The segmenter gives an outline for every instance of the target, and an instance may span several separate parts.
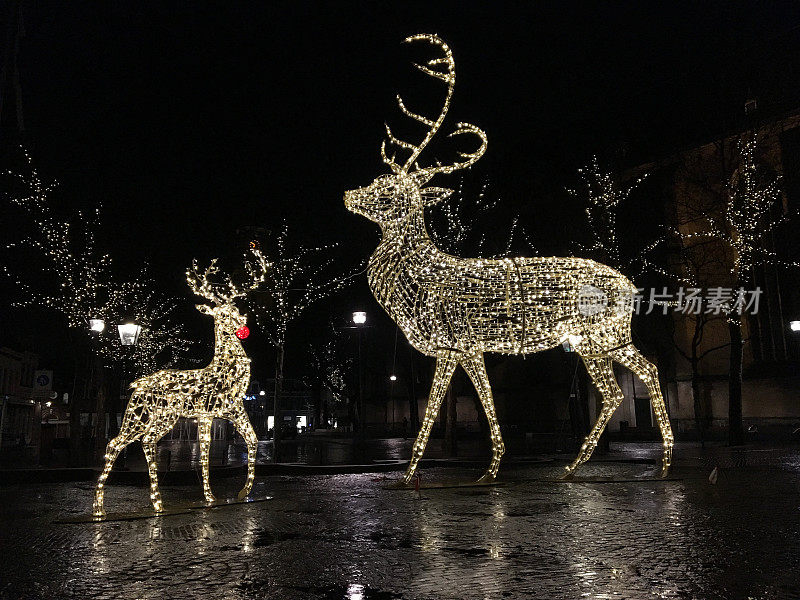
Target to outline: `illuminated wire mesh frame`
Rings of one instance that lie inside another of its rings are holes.
[[[203,481],[204,498],[208,502],[215,501],[209,483],[209,456],[212,420],[216,418],[230,420],[245,440],[248,450],[248,471],[246,485],[237,496],[241,500],[249,494],[253,486],[257,438],[243,406],[243,399],[250,380],[250,360],[245,353],[239,338],[245,337],[246,317],[240,314],[233,302],[259,286],[269,265],[258,250],[253,250],[257,260],[253,263],[245,261],[248,282],[236,286],[227,275],[223,285],[213,285],[209,278],[219,272],[215,259],[202,273],[195,261],[187,274],[187,282],[193,292],[212,303],[196,305],[199,311],[215,318],[215,354],[210,364],[203,369],[187,370],[163,370],[137,380],[131,384],[133,391],[124,416],[119,435],[109,442],[105,455],[105,464],[96,486],[93,511],[96,516],[104,515],[104,495],[105,483],[115,460],[125,447],[136,440],[141,440],[147,462],[150,481],[150,496],[155,512],[163,509],[157,481],[156,443],[172,429],[181,417],[197,419]]]
[[[451,49],[436,35],[422,34],[409,37],[404,42],[425,41],[441,50],[444,54],[416,67],[424,73],[445,83],[448,88],[439,117],[430,118],[411,112],[398,95],[400,111],[426,127],[426,137],[417,145],[396,138],[387,125],[388,143],[410,154],[403,164],[387,154],[385,140],[380,154],[393,173],[378,177],[371,185],[344,193],[346,208],[381,225],[382,239],[368,264],[368,282],[377,300],[398,325],[412,345],[422,353],[436,358],[436,369],[424,420],[415,442],[404,482],[411,481],[456,366],[461,365],[475,386],[489,423],[493,452],[491,462],[481,481],[493,481],[505,450],[483,359],[483,353],[526,354],[553,348],[569,339],[581,357],[603,399],[603,408],[574,461],[567,468],[567,477],[590,457],[605,426],[624,397],[613,374],[613,361],[630,369],[647,385],[663,439],[662,475],[666,475],[671,461],[673,438],[655,366],[645,359],[631,343],[630,323],[636,286],[614,269],[587,259],[552,257],[485,259],[455,257],[439,250],[427,234],[423,209],[447,198],[453,191],[424,185],[435,175],[469,167],[484,154],[488,143],[485,133],[473,125],[459,122],[450,136],[472,134],[481,142],[477,151],[459,153],[463,161],[420,168],[418,157],[439,129],[449,108],[455,82],[455,65]]]

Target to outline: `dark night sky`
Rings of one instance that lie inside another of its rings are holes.
[[[245,224],[273,226],[284,216],[306,241],[341,242],[345,255],[364,259],[377,242],[376,227],[343,209],[342,191],[366,184],[384,171],[378,152],[384,120],[403,128],[393,95],[400,92],[420,113],[435,111],[442,86],[412,71],[408,63],[428,49],[400,45],[405,36],[419,32],[437,32],[454,48],[458,80],[446,131],[459,119],[475,123],[488,132],[490,149],[474,170],[491,178],[510,215],[519,211],[542,253],[566,252],[580,208],[570,204],[561,190],[574,182],[574,170],[595,153],[606,158],[636,163],[735,126],[746,98],[756,95],[765,111],[782,111],[800,100],[800,8],[796,2],[584,3],[501,2],[347,3],[276,2],[232,6],[166,2],[34,3],[25,6],[25,32],[19,59],[27,137],[42,173],[61,182],[64,195],[77,205],[102,204],[111,250],[123,263],[149,257],[162,284],[180,293],[184,269],[190,260],[234,253],[234,229]],[[356,293],[369,303],[365,280],[360,280]],[[437,145],[432,154],[447,159],[449,148]]]

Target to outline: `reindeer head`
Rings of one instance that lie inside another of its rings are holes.
[[[186,271],[187,281],[193,293],[209,301],[212,305],[204,304],[199,304],[195,307],[202,313],[212,316],[219,331],[227,335],[235,335],[241,339],[245,338],[246,315],[241,315],[235,304],[235,300],[254,290],[264,281],[266,273],[270,265],[258,249],[252,249],[253,253],[256,259],[255,263],[245,260],[244,265],[247,276],[246,281],[239,285],[234,284],[230,276],[226,275],[221,283],[213,284],[209,278],[220,272],[217,266],[217,259],[213,259],[208,267],[202,272],[198,266],[196,260],[192,263],[192,268]]]
[[[417,145],[396,138],[386,124],[387,142],[401,149],[412,153],[402,165],[397,162],[394,153],[390,158],[386,152],[386,139],[381,143],[381,154],[383,161],[391,168],[392,174],[381,175],[368,186],[345,192],[345,208],[385,227],[404,220],[409,216],[448,197],[453,191],[443,188],[423,187],[437,173],[449,174],[456,170],[468,167],[473,164],[485,153],[487,142],[486,134],[476,126],[466,123],[459,123],[449,137],[465,134],[475,134],[481,141],[480,147],[473,153],[458,152],[466,160],[445,166],[440,163],[422,169],[417,159],[441,126],[448,111],[455,84],[455,65],[452,52],[445,42],[433,34],[419,34],[405,39],[404,43],[423,40],[441,48],[445,56],[430,59],[426,65],[414,64],[421,72],[447,83],[447,91],[441,112],[435,120],[412,112],[405,105],[401,97],[397,97],[399,108],[405,115],[425,125],[427,133],[424,139]]]

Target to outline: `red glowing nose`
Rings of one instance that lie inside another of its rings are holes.
[[[247,338],[249,336],[250,332],[249,328],[246,326],[244,326],[237,330],[236,330],[235,334],[238,338],[242,340]]]

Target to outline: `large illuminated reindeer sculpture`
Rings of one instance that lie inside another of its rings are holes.
[[[449,107],[455,84],[455,65],[451,49],[436,35],[422,34],[409,37],[404,42],[425,41],[442,50],[443,55],[416,67],[424,73],[445,83],[447,90],[440,114],[434,119],[411,112],[398,95],[399,110],[424,126],[428,132],[419,144],[396,139],[387,125],[388,142],[411,155],[401,164],[387,154],[385,140],[380,154],[393,173],[378,177],[371,185],[344,193],[345,207],[381,225],[382,239],[368,264],[368,282],[374,296],[417,350],[436,359],[435,373],[423,423],[414,444],[411,460],[402,481],[407,484],[412,479],[455,368],[460,364],[475,386],[490,426],[492,458],[488,469],[479,481],[488,482],[495,480],[504,446],[484,363],[483,353],[526,354],[553,348],[567,340],[575,347],[603,398],[602,411],[574,461],[567,468],[566,478],[590,457],[605,426],[623,398],[613,372],[613,361],[631,369],[647,386],[663,439],[662,477],[666,475],[671,461],[673,438],[655,367],[632,346],[630,326],[635,286],[612,268],[587,259],[551,257],[489,259],[452,257],[436,248],[426,229],[423,209],[447,198],[453,191],[424,185],[436,174],[447,174],[474,164],[486,151],[487,135],[475,125],[459,122],[451,136],[476,135],[481,145],[475,152],[459,153],[463,161],[420,168],[417,159],[441,126]]]
[[[105,456],[105,465],[96,487],[93,512],[98,518],[104,514],[104,485],[116,458],[125,447],[136,440],[141,440],[148,466],[150,482],[150,496],[154,510],[159,513],[163,509],[157,480],[156,447],[158,441],[173,428],[180,418],[193,418],[197,420],[205,501],[215,501],[209,483],[209,456],[212,420],[216,418],[230,420],[245,440],[248,450],[248,472],[245,486],[238,495],[239,501],[248,496],[253,485],[258,440],[244,408],[243,401],[250,379],[250,360],[245,353],[240,340],[247,337],[246,317],[240,314],[233,302],[259,286],[269,266],[260,251],[254,250],[256,263],[245,261],[246,282],[236,286],[228,275],[222,285],[213,285],[209,278],[219,272],[215,258],[202,273],[195,261],[187,274],[187,281],[193,293],[209,301],[212,305],[202,304],[195,306],[199,311],[214,318],[215,330],[215,355],[206,368],[191,370],[163,370],[137,380],[130,385],[133,391],[124,416],[119,435],[109,442]]]

